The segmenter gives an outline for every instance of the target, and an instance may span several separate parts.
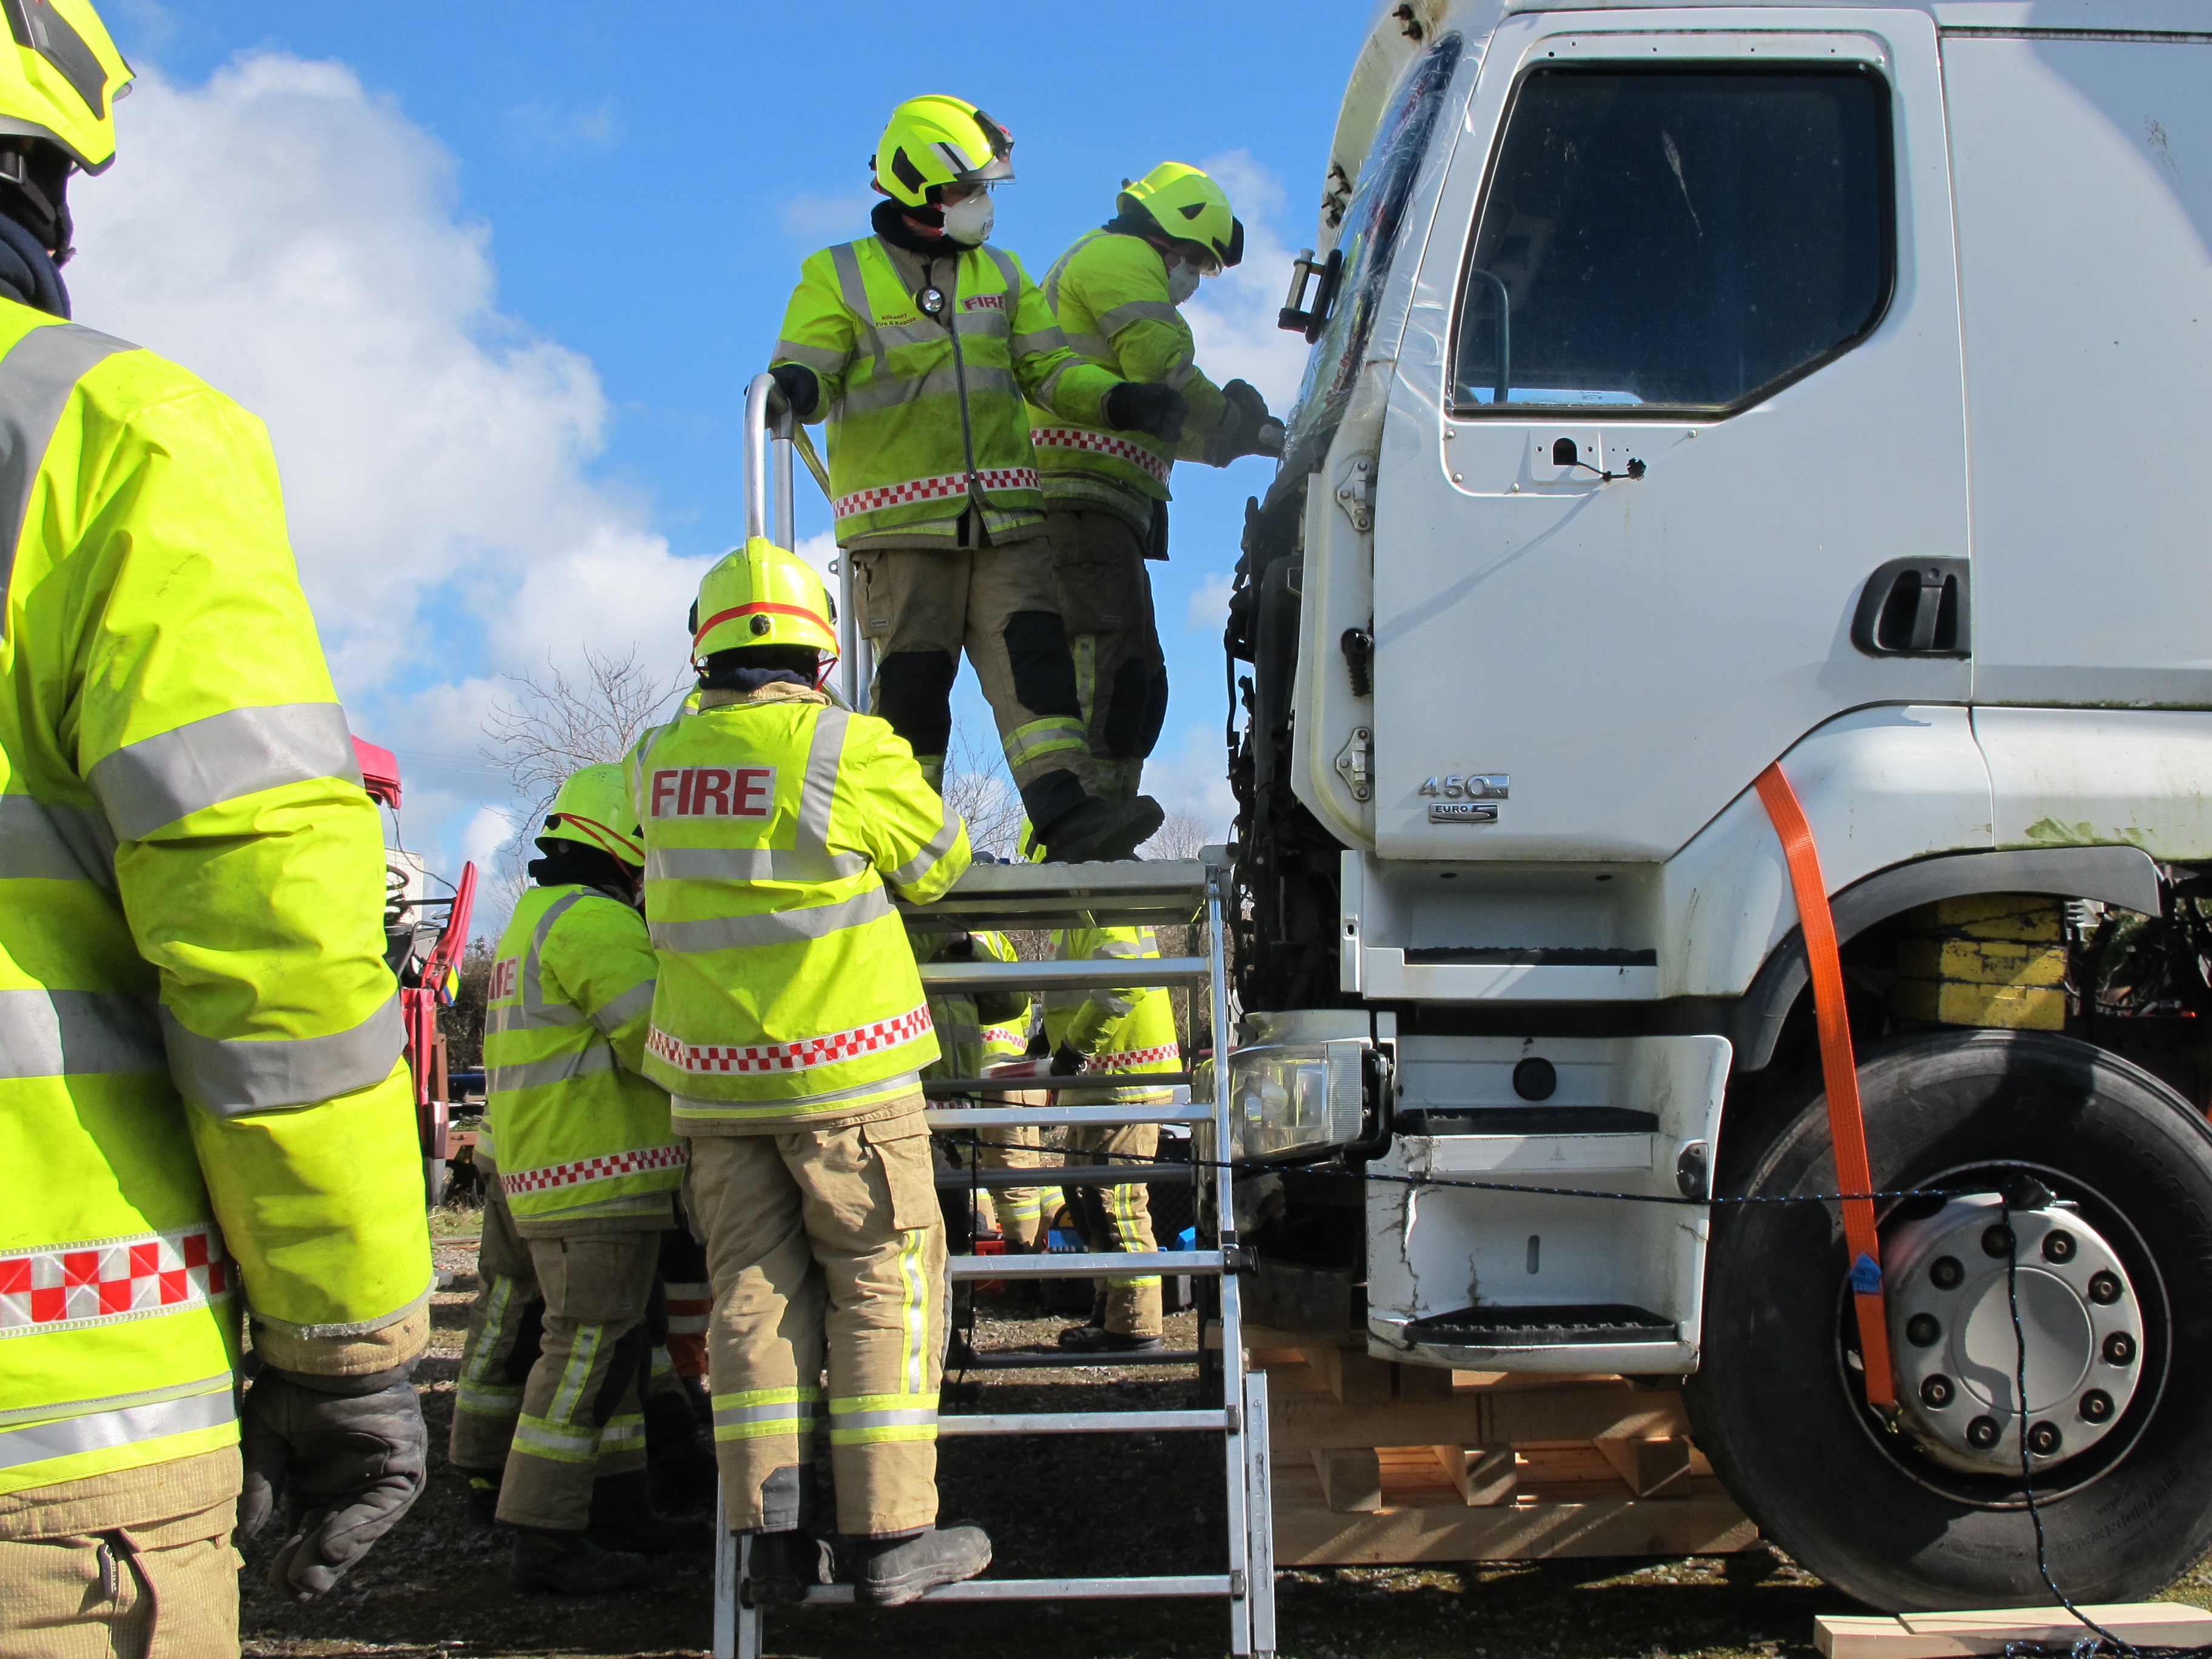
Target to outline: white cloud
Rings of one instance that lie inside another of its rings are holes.
[[[498,312],[489,229],[458,210],[451,154],[341,64],[264,52],[240,58],[200,87],[180,88],[148,73],[118,112],[121,155],[113,171],[73,191],[81,257],[68,270],[80,319],[177,359],[267,422],[285,485],[293,542],[336,677],[360,730],[399,750],[473,757],[495,679],[464,678],[478,670],[641,647],[648,663],[681,663],[684,617],[704,561],[674,558],[636,503],[595,486],[584,470],[602,447],[607,406],[590,361]],[[500,780],[456,773],[422,799],[461,816],[506,790]],[[410,817],[420,836],[440,826],[422,823],[410,780]]]
[[[501,847],[514,836],[516,826],[508,813],[496,805],[486,805],[479,807],[469,820],[460,837],[462,855],[477,862],[480,867],[488,867]]]
[[[1189,597],[1185,626],[1218,636],[1226,620],[1235,579],[1232,572],[1208,573]]]
[[[811,244],[848,240],[866,234],[873,204],[883,198],[864,186],[848,191],[825,193],[804,193],[777,200],[775,208],[778,225],[787,236]]]
[[[1178,733],[1164,734],[1176,744],[1170,750],[1164,742],[1145,763],[1142,789],[1169,812],[1188,811],[1204,824],[1211,840],[1226,840],[1236,815],[1236,802],[1224,771],[1224,732],[1218,723],[1185,726]]]
[[[1277,327],[1293,252],[1278,237],[1270,222],[1283,207],[1284,190],[1275,174],[1242,149],[1207,159],[1200,165],[1222,185],[1246,228],[1246,246],[1241,264],[1201,283],[1199,294],[1181,308],[1193,331],[1198,363],[1217,384],[1242,377],[1260,390],[1278,417],[1286,416],[1297,392],[1310,349],[1302,337]]]

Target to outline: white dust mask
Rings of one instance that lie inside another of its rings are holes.
[[[994,222],[994,205],[989,191],[979,191],[946,207],[942,214],[945,235],[951,240],[969,246],[979,246],[988,240]]]
[[[1202,274],[1194,262],[1184,258],[1168,267],[1167,276],[1170,303],[1179,306],[1190,298],[1198,291]]]

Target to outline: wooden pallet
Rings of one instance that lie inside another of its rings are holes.
[[[1290,1333],[1248,1328],[1251,1363],[1269,1374],[1277,1561],[1284,1566],[1724,1553],[1751,1547],[1758,1535],[1690,1442],[1678,1391],[1618,1377],[1459,1372],[1376,1360],[1360,1350]]]

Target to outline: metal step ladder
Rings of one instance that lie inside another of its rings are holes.
[[[1226,1571],[1200,1574],[1050,1578],[981,1577],[930,1592],[928,1603],[1135,1598],[1222,1598],[1229,1606],[1231,1653],[1266,1659],[1274,1652],[1274,1577],[1266,1374],[1247,1372],[1230,1170],[1218,1164],[1234,1153],[1223,1066],[1195,1073],[1143,1074],[1148,1088],[1188,1083],[1196,1098],[1187,1103],[1068,1107],[992,1104],[928,1110],[931,1127],[959,1131],[1016,1127],[1147,1122],[1190,1125],[1195,1156],[1189,1169],[1131,1168],[1130,1180],[1198,1180],[1211,1187],[1211,1221],[1200,1206],[1198,1249],[951,1257],[947,1279],[1060,1279],[1158,1273],[1211,1277],[1218,1283],[1220,1403],[1200,1409],[939,1415],[939,1437],[1182,1432],[1222,1436],[1227,1517]],[[1207,925],[1207,956],[1092,962],[931,963],[921,969],[925,988],[933,994],[982,988],[1088,989],[1136,985],[1206,989],[1219,1054],[1231,1027],[1222,940],[1230,879],[1226,849],[1210,847],[1198,860],[974,867],[936,904],[900,907],[911,918],[948,929]],[[716,1659],[759,1659],[764,1651],[763,1612],[745,1590],[750,1540],[732,1538],[717,1511],[713,1653]],[[969,1092],[981,1099],[1031,1085],[970,1078],[930,1084],[933,1098]],[[814,1587],[803,1606],[851,1603],[850,1585]]]

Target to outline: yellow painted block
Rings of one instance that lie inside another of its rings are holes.
[[[1907,924],[1914,933],[1957,934],[1977,939],[1997,939],[2031,942],[2056,943],[2063,939],[2063,907],[2061,900],[2035,896],[2011,895],[1972,895],[1942,900],[1911,913]]]
[[[1999,939],[1908,938],[1899,945],[1896,969],[1902,975],[1920,979],[1962,981],[1979,985],[2043,986],[2063,984],[2068,957],[2063,945],[2047,945]]]
[[[2066,995],[2063,986],[1985,984],[1915,978],[1899,980],[1894,995],[1894,1008],[1904,1017],[1955,1025],[2003,1029],[2062,1030],[2066,1017]]]

